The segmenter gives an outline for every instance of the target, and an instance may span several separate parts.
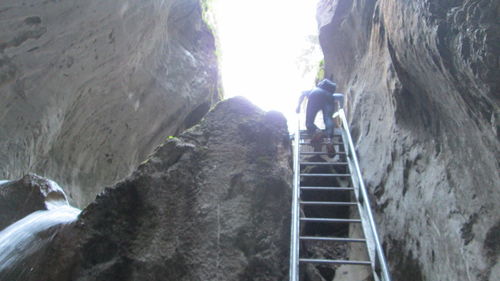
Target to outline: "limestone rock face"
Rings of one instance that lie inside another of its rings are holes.
[[[326,76],[337,82],[341,91],[346,93],[349,114],[366,184],[374,198],[377,222],[395,280],[497,280],[500,275],[500,266],[498,261],[500,232],[499,153],[500,144],[498,135],[500,99],[499,36],[499,2],[494,0],[469,0],[447,1],[421,0],[410,1],[368,0],[322,0],[318,7],[321,45],[325,55]]]
[[[288,272],[288,261],[291,185],[291,152],[285,118],[279,113],[265,113],[242,98],[234,98],[218,104],[200,124],[165,142],[132,175],[101,194],[82,213],[76,223],[60,232],[52,247],[38,266],[33,266],[35,280],[170,280],[174,281],[209,280],[286,280]]]
[[[47,208],[46,202],[66,201],[66,196],[60,187],[53,182],[44,178],[33,174],[29,174],[18,180],[0,184],[0,231],[9,225],[31,213],[40,210],[46,210]]]
[[[0,2],[0,119],[0,178],[17,178],[31,171],[55,180],[65,187],[73,203],[83,206],[93,200],[100,186],[110,185],[127,175],[169,135],[174,135],[199,121],[218,97],[218,73],[214,51],[214,38],[202,19],[199,0],[85,1],[70,0],[66,1],[5,0]]]

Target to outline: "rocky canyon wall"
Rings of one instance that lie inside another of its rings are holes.
[[[498,280],[500,273],[498,258],[500,241],[499,144],[500,84],[500,43],[499,2],[494,0],[466,0],[444,1],[425,0],[405,1],[371,0],[321,0],[318,6],[321,45],[325,55],[326,76],[338,82],[340,90],[347,94],[347,106],[366,184],[374,198],[377,224],[395,280]]]
[[[103,192],[85,209],[74,223],[63,227],[53,235],[38,235],[53,238],[52,243],[34,254],[38,259],[23,257],[31,262],[17,264],[0,272],[0,280],[66,281],[73,280],[154,280],[188,281],[197,280],[227,281],[250,280],[271,281],[288,279],[291,182],[292,178],[290,141],[285,118],[279,113],[262,111],[243,98],[234,98],[219,103],[200,123],[176,137],[166,141],[128,177]],[[33,188],[27,178],[10,184],[9,190]],[[0,199],[13,201],[20,196],[12,192],[0,194]],[[0,226],[4,221],[6,216],[0,216]]]
[[[153,149],[167,137],[195,124],[219,98],[217,61],[214,52],[214,39],[203,20],[199,0],[85,1],[67,0],[63,1],[4,0],[0,4],[0,178],[15,179],[31,171],[55,180],[63,186],[73,203],[85,207],[103,187],[125,176],[151,153]]]

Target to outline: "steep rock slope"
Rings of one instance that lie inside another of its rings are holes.
[[[461,0],[451,1],[321,0],[318,9],[321,45],[325,55],[326,75],[339,83],[339,88],[347,94],[349,113],[367,186],[374,197],[378,225],[395,280],[497,280],[500,275],[500,266],[498,261],[500,232],[499,153],[499,58],[500,49],[499,2],[492,0]]]
[[[84,210],[76,223],[62,230],[37,265],[31,265],[31,272],[23,280],[51,281],[74,280],[170,280],[174,281],[207,280],[229,281],[242,280],[286,280],[288,271],[288,261],[291,184],[291,151],[285,119],[280,113],[265,113],[242,98],[234,98],[220,103],[197,125],[175,138],[170,139],[157,148],[150,158],[137,169],[132,175],[101,194]]]
[[[35,172],[53,179],[67,188],[67,193],[75,204],[84,206],[94,198],[99,186],[108,185],[125,176],[139,163],[167,136],[173,135],[194,124],[208,111],[212,103],[218,99],[218,75],[212,34],[202,20],[202,11],[198,0],[87,1],[83,4],[75,0],[59,1],[8,0],[0,2],[0,178],[17,178],[28,172]]]

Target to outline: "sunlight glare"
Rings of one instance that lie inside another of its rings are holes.
[[[280,111],[290,120],[295,109],[301,91],[311,89],[314,85],[314,79],[322,56],[317,39],[316,6],[317,0],[254,0],[250,1],[234,0],[212,0],[211,4],[217,23],[217,31],[222,55],[220,65],[225,97],[244,96],[263,109]]]

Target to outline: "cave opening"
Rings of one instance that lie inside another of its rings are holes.
[[[236,96],[243,96],[264,110],[274,110],[282,112],[289,121],[294,115],[294,110],[301,92],[313,88],[320,66],[320,62],[323,57],[319,44],[316,17],[316,9],[318,1],[280,0],[269,1],[265,0],[244,1],[224,0],[206,0],[213,16],[219,51],[219,61],[225,98]]]

